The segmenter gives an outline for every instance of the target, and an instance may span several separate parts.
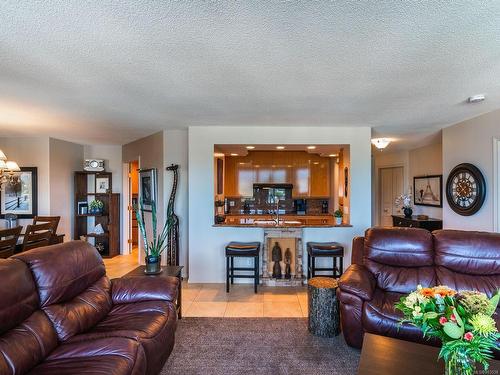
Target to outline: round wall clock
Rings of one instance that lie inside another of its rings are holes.
[[[448,177],[446,185],[446,192],[447,200],[451,208],[457,213],[464,216],[469,216],[474,214],[480,209],[484,202],[486,194],[486,185],[484,177],[480,170],[472,164],[468,163],[462,163],[453,168]]]

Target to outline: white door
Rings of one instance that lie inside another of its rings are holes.
[[[395,202],[396,198],[403,193],[404,188],[403,177],[403,167],[392,167],[390,168],[384,168],[380,169],[380,216],[380,225],[388,227],[392,225],[392,215],[397,215],[401,214],[401,209],[395,206]]]

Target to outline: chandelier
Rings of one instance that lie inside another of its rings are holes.
[[[15,185],[19,180],[19,175],[20,169],[17,163],[13,161],[8,161],[6,155],[0,149],[0,190],[4,190],[7,184]]]

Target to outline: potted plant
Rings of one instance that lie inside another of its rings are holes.
[[[403,208],[404,216],[408,218],[410,218],[411,217],[413,212],[411,206],[411,195],[410,193],[408,194],[403,194],[396,198],[395,202],[396,206],[401,207]]]
[[[438,357],[445,360],[445,375],[472,375],[476,369],[476,363],[483,365],[484,373],[487,373],[489,360],[493,359],[493,349],[499,349],[498,341],[500,337],[493,316],[499,301],[500,294],[498,293],[490,299],[483,293],[475,291],[463,291],[457,292],[445,286],[439,286],[431,288],[423,288],[418,285],[417,290],[400,299],[395,308],[403,312],[404,319],[400,323],[407,322],[421,329],[424,337],[437,337],[443,343]]]
[[[102,201],[98,200],[92,200],[94,201],[90,202],[89,209],[90,207],[90,213],[93,214],[101,214],[103,211],[104,204]]]
[[[335,223],[336,225],[340,225],[342,224],[343,212],[341,209],[337,209],[334,213],[333,215],[335,219]]]
[[[152,200],[151,205],[152,227],[152,239],[148,241],[148,235],[146,231],[144,216],[144,209],[142,201],[138,210],[136,206],[134,208],[139,228],[144,245],[145,258],[146,266],[145,273],[150,274],[155,274],[161,272],[161,255],[167,246],[167,239],[172,220],[166,220],[160,233],[157,230],[157,213],[156,202]]]

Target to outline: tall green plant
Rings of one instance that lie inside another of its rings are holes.
[[[142,202],[140,202],[139,210],[136,204],[134,207],[139,228],[144,245],[144,249],[146,256],[160,257],[167,246],[168,233],[171,225],[171,219],[166,220],[160,233],[158,235],[157,226],[157,211],[156,202],[152,201],[151,205],[152,223],[152,240],[148,240],[147,231],[146,233],[144,214],[145,210]]]

